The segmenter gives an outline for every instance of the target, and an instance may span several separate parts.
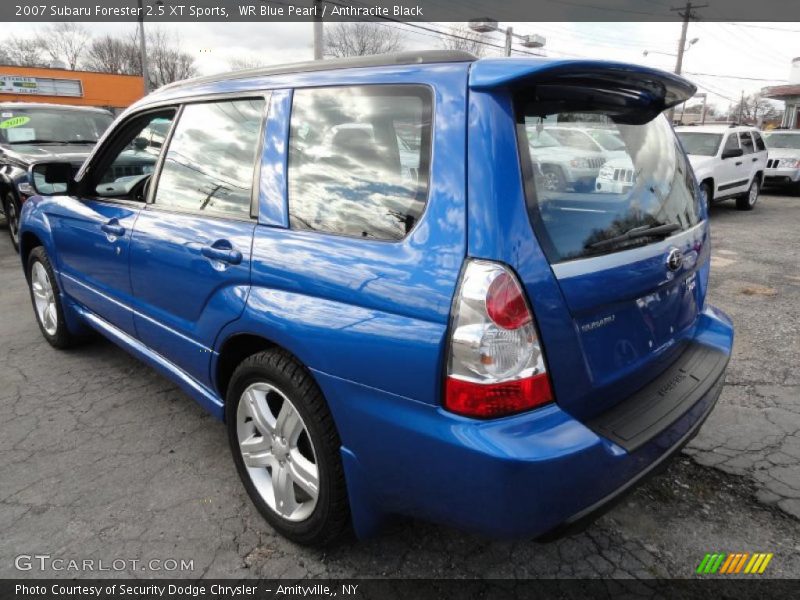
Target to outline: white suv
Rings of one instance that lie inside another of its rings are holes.
[[[736,198],[736,207],[740,210],[752,210],[757,201],[767,161],[767,149],[759,131],[753,127],[743,126],[712,125],[676,127],[676,132],[689,158],[705,199],[709,203],[732,198]]]

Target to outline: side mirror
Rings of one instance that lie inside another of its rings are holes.
[[[721,158],[724,159],[736,157],[741,157],[743,154],[743,149],[739,148],[729,149],[723,151]]]
[[[29,171],[29,181],[35,192],[40,195],[52,195],[69,193],[70,189],[73,185],[73,167],[71,163],[65,162],[52,162],[48,163],[37,163],[30,166]]]
[[[146,149],[149,145],[149,140],[142,136],[134,138],[133,145],[136,150],[142,151]]]

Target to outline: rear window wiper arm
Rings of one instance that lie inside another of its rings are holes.
[[[598,248],[634,239],[645,237],[665,237],[681,228],[681,226],[675,223],[665,224],[649,226],[642,226],[631,229],[620,235],[589,244],[584,247],[588,248]]]

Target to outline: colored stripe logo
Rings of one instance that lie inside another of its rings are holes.
[[[763,574],[774,555],[773,553],[744,553],[707,553],[695,571],[698,574]]]

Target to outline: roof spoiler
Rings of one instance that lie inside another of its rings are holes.
[[[628,105],[655,112],[660,112],[683,102],[692,97],[696,91],[696,86],[682,77],[660,70],[632,64],[603,61],[571,59],[558,60],[546,59],[485,59],[474,62],[470,70],[469,85],[471,90],[485,91],[493,89],[510,89],[547,85],[568,86],[574,89],[579,87],[613,91],[626,96]]]

